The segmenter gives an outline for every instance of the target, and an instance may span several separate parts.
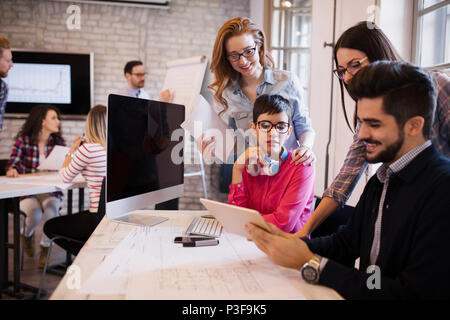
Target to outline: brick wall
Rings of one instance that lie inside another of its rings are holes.
[[[143,61],[148,73],[145,88],[152,98],[157,98],[165,77],[167,61],[195,56],[204,55],[210,59],[213,45],[217,31],[224,22],[233,17],[249,15],[249,0],[172,0],[168,10],[127,6],[117,6],[102,4],[93,4],[38,0],[1,0],[0,5],[0,35],[8,38],[14,48],[20,48],[68,52],[94,52],[94,104],[106,104],[108,94],[125,86],[126,82],[123,75],[123,65],[130,60],[139,59]],[[180,201],[180,209],[198,209],[202,207],[198,200],[203,194],[201,179],[197,177],[185,178],[185,195]],[[3,130],[0,134],[0,158],[8,158],[10,153],[13,140],[24,120],[6,119]],[[228,195],[218,191],[219,166],[215,165],[205,165],[208,198],[224,201]],[[85,121],[65,120],[62,127],[64,137],[70,146],[75,137],[83,133]],[[80,29],[69,30],[66,23],[70,15],[65,12],[70,4],[76,4],[81,10]],[[199,165],[185,165],[186,172],[199,170]],[[78,201],[76,192],[73,201]]]

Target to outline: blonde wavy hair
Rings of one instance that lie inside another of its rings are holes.
[[[225,46],[227,40],[232,37],[241,35],[249,32],[253,37],[258,49],[260,63],[265,68],[271,68],[274,66],[274,62],[270,54],[267,49],[265,35],[262,29],[258,28],[255,23],[248,18],[244,17],[235,17],[224,24],[220,29],[217,35],[213,50],[210,70],[215,76],[215,81],[207,87],[215,91],[214,96],[217,101],[225,108],[218,114],[221,115],[228,109],[228,104],[222,95],[224,90],[235,82],[239,78],[239,73],[233,69],[233,68],[227,57],[227,54]]]
[[[107,122],[106,118],[107,112],[107,107],[103,105],[97,105],[92,108],[88,114],[85,127],[85,133],[87,138],[89,142],[94,143],[98,143],[106,148],[106,140]]]

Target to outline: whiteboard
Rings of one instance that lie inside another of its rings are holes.
[[[173,103],[180,104],[185,106],[185,116],[187,119],[192,110],[194,102],[201,90],[206,68],[208,61],[205,56],[197,56],[191,58],[169,61],[167,64],[167,71],[164,83],[163,88],[173,90],[175,93]]]

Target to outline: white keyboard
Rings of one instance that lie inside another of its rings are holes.
[[[217,221],[219,220],[209,218],[195,217],[187,229],[186,232],[187,235],[199,235],[211,237],[220,237],[222,230],[222,225]]]

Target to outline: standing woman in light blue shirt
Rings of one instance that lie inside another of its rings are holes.
[[[288,100],[294,109],[293,120],[294,133],[285,144],[288,150],[293,150],[293,161],[307,165],[311,164],[316,160],[312,150],[315,134],[312,128],[308,110],[304,104],[300,92],[301,87],[299,79],[289,71],[273,70],[274,63],[266,47],[264,32],[260,29],[248,18],[237,17],[230,20],[223,25],[217,35],[212,56],[211,69],[215,76],[215,80],[209,87],[214,91],[214,95],[218,105],[214,108],[229,127],[235,130],[241,129],[245,131],[249,129],[252,118],[253,105],[257,97],[264,94],[279,94]],[[213,138],[203,139],[201,147],[202,153],[206,156],[214,156],[215,142]],[[239,154],[244,150],[238,150]]]

